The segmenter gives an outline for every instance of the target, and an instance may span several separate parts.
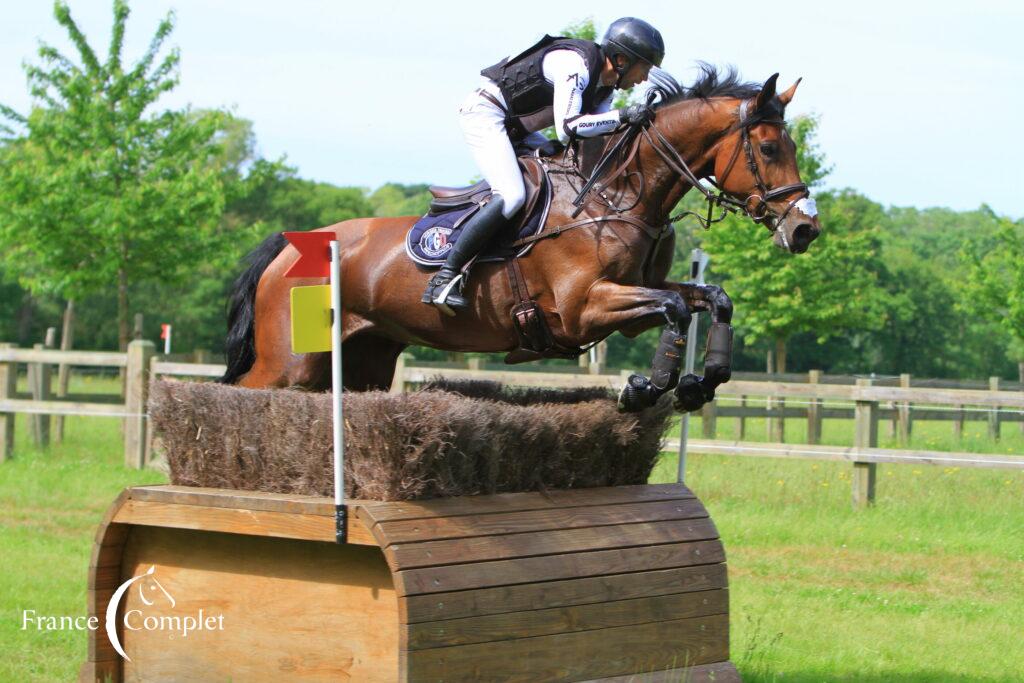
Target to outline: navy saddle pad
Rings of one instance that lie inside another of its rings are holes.
[[[481,206],[474,203],[439,213],[428,213],[418,220],[408,232],[405,245],[408,256],[416,263],[428,267],[439,267],[444,264],[449,252],[460,236],[464,224]],[[525,221],[513,219],[509,227],[501,234],[477,257],[477,262],[499,261],[526,254],[533,243],[517,248],[510,246],[517,240],[539,233],[544,227],[550,201],[550,185],[546,178],[539,199],[535,204],[531,213]],[[517,230],[513,226],[519,226]]]

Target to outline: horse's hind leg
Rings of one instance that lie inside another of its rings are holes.
[[[368,333],[360,333],[349,338],[342,345],[342,362],[343,386],[346,391],[389,390],[393,380],[397,358],[407,345]]]

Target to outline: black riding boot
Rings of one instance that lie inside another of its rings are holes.
[[[463,228],[458,240],[450,251],[445,264],[431,279],[421,299],[423,303],[435,305],[448,315],[455,315],[455,309],[465,309],[469,303],[460,295],[466,274],[460,273],[469,261],[479,253],[507,222],[502,212],[504,200],[499,196],[495,196],[469,219]]]

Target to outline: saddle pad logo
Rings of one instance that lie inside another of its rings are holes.
[[[452,248],[452,243],[448,240],[453,231],[451,228],[443,227],[432,227],[423,233],[419,241],[419,245],[424,254],[430,258],[437,258],[443,256]]]

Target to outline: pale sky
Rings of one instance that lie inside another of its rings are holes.
[[[387,181],[459,184],[477,174],[455,118],[458,104],[477,83],[479,70],[589,15],[602,27],[625,13],[643,18],[660,28],[668,47],[663,66],[685,84],[693,80],[695,60],[736,65],[745,79],[761,80],[778,70],[782,88],[805,77],[788,114],[814,112],[821,116],[820,145],[835,169],[827,185],[853,188],[886,205],[971,209],[988,202],[999,214],[1024,217],[1024,147],[1020,126],[1024,114],[1024,3],[999,0],[920,2],[733,1],[712,12],[715,3],[588,0],[584,3],[517,1],[496,3],[271,1],[259,0],[135,0],[127,32],[126,61],[135,61],[145,48],[161,16],[174,8],[178,24],[169,42],[182,50],[181,85],[161,101],[165,106],[226,107],[253,121],[261,153],[271,159],[284,154],[304,178],[373,188]],[[29,103],[21,62],[34,61],[39,38],[75,56],[47,1],[0,0],[0,101],[24,112]],[[111,19],[110,1],[71,0],[72,13],[101,57],[106,55]]]

